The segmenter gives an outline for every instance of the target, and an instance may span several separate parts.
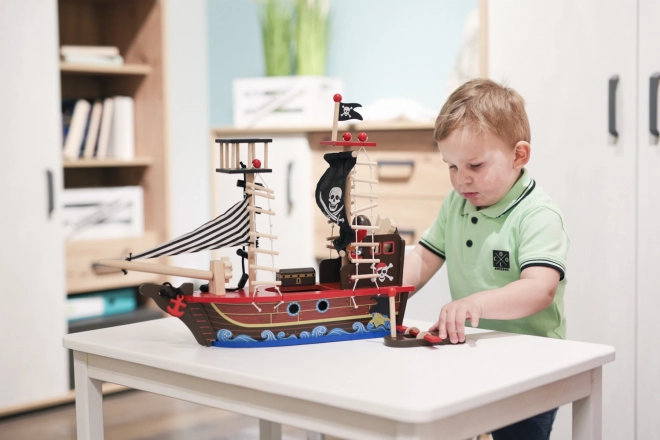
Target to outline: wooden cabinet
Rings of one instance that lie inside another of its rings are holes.
[[[636,256],[637,268],[637,304],[635,320],[636,330],[636,344],[635,348],[637,365],[636,388],[636,434],[639,439],[657,438],[660,434],[660,420],[657,416],[657,410],[660,406],[660,351],[658,347],[657,329],[655,325],[657,314],[660,309],[660,276],[658,276],[658,264],[660,260],[660,227],[657,222],[660,217],[660,145],[658,136],[651,133],[653,122],[657,124],[657,108],[653,108],[657,102],[658,94],[657,88],[651,87],[651,82],[656,80],[660,74],[660,54],[657,49],[657,43],[660,39],[660,28],[658,24],[660,17],[660,3],[656,1],[644,0],[638,2],[638,58],[637,81],[637,171],[638,175],[636,197],[637,215],[637,252]],[[655,109],[655,121],[650,120]]]
[[[89,66],[60,63],[62,99],[91,99],[117,95],[130,96],[134,99],[135,159],[130,161],[108,160],[78,160],[64,163],[64,188],[140,185],[144,193],[144,236],[135,239],[115,240],[71,241],[66,243],[66,281],[69,294],[126,286],[133,286],[159,278],[149,274],[131,273],[127,276],[119,271],[110,271],[93,266],[94,261],[104,258],[124,258],[128,253],[146,249],[169,238],[169,217],[167,171],[168,149],[165,123],[166,119],[164,48],[164,23],[165,5],[159,0],[135,0],[112,2],[83,2],[76,0],[58,0],[58,13],[60,45],[108,45],[118,47],[125,63],[121,66]]]
[[[58,86],[57,36],[55,3],[32,0],[3,0],[0,16],[0,57],[4,67],[0,75],[0,112],[3,158],[0,176],[2,216],[0,232],[1,252],[1,269],[3,288],[0,310],[0,331],[2,342],[0,353],[0,415],[8,408],[17,408],[35,401],[52,399],[68,391],[66,352],[61,343],[66,331],[64,312],[65,290],[62,231],[58,206],[61,182],[61,145],[60,104]]]
[[[557,202],[563,213],[571,242],[567,265],[566,313],[568,338],[612,345],[616,348],[616,361],[603,368],[603,439],[655,438],[660,429],[655,412],[660,400],[660,357],[655,342],[654,316],[660,305],[657,294],[660,283],[655,272],[660,253],[660,233],[657,226],[660,154],[657,139],[649,134],[649,77],[660,71],[660,59],[654,45],[660,35],[656,24],[660,16],[657,2],[643,0],[639,2],[568,1],[523,2],[489,2],[489,77],[503,81],[520,92],[526,102],[532,130],[532,156],[529,168],[538,182]],[[568,438],[569,433],[557,428],[553,438]]]
[[[6,0],[0,18],[3,37],[0,42],[0,55],[9,68],[2,72],[0,113],[6,147],[0,181],[5,189],[0,196],[4,210],[1,236],[4,250],[2,254],[3,282],[10,292],[5,295],[0,310],[0,333],[6,336],[0,360],[4,372],[0,381],[0,416],[73,400],[73,394],[69,389],[67,353],[60,342],[67,331],[65,308],[67,294],[138,285],[155,278],[148,274],[109,272],[92,264],[100,258],[120,258],[168,239],[169,220],[167,170],[168,152],[165,122],[166,108],[164,81],[164,4],[157,0],[95,1],[64,0],[43,2],[32,0]],[[125,94],[134,98],[136,160],[131,161],[97,160],[62,161],[61,99],[99,98]],[[141,237],[123,240],[64,241],[60,208],[62,188],[101,187],[139,185],[144,189],[145,234]],[[59,44],[118,46],[126,64],[119,67],[73,65],[59,62]],[[123,323],[156,317],[150,310],[144,309],[132,316],[122,315]]]
[[[379,197],[375,201],[378,205],[373,214],[392,218],[396,223],[400,233],[408,245],[416,244],[423,233],[436,218],[443,199],[452,189],[446,165],[442,160],[433,137],[433,124],[394,123],[386,125],[362,123],[352,125],[346,129],[355,135],[363,130],[369,135],[369,141],[377,142],[377,147],[365,149],[368,156],[360,156],[360,160],[368,160],[378,164],[372,168],[372,179],[378,180],[378,184],[373,186],[373,192]],[[312,150],[312,168],[311,197],[318,181],[327,168],[327,164],[323,157],[324,153],[340,151],[340,149],[320,146],[319,142],[329,140],[331,136],[330,130],[308,132],[309,145]],[[319,209],[314,206],[314,252],[317,259],[329,258],[330,254],[326,238],[331,236],[331,227]]]

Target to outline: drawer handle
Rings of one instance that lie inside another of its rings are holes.
[[[414,243],[415,239],[415,230],[413,229],[398,229],[398,231],[399,235],[404,236],[404,235],[409,236],[410,236],[411,239],[409,244]]]
[[[377,175],[379,180],[388,181],[408,181],[413,176],[415,165],[415,161],[411,160],[377,160]],[[408,175],[383,175],[382,170],[385,167],[409,167]]]
[[[92,271],[97,275],[104,275],[109,274],[120,273],[121,269],[114,268],[102,265],[98,263],[94,263],[90,266],[92,267]]]
[[[619,81],[619,75],[614,75],[609,79],[608,86],[608,131],[613,137],[618,137],[618,132],[616,128],[616,91]]]
[[[652,135],[656,137],[660,137],[660,132],[658,129],[658,91],[660,79],[660,73],[655,73],[650,77],[649,100],[649,130]]]

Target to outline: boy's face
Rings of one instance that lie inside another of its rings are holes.
[[[493,205],[502,199],[512,187],[520,176],[522,167],[529,161],[530,146],[526,141],[520,141],[514,146],[508,145],[498,137],[488,131],[478,135],[471,134],[467,129],[456,129],[446,138],[437,144],[444,160],[448,165],[452,185],[456,192],[478,208],[483,208]]]

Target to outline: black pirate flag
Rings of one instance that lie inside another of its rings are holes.
[[[358,112],[353,109],[363,106],[357,103],[346,103],[340,102],[338,118],[338,121],[344,121],[354,119],[363,120],[363,118]]]
[[[324,155],[324,159],[328,162],[329,166],[317,184],[315,193],[317,206],[326,217],[339,226],[340,230],[340,237],[332,242],[337,251],[343,250],[352,242],[354,235],[346,215],[346,208],[344,203],[346,186],[346,180],[349,173],[353,168],[356,162],[356,158],[352,156],[352,152],[329,153]]]

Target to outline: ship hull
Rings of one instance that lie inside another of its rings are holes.
[[[192,286],[186,283],[178,289],[169,286],[146,284],[140,287],[141,293],[154,299],[161,309],[178,318],[189,328],[199,343],[206,346],[244,348],[298,345],[382,337],[390,333],[390,314],[387,288],[358,289],[354,291],[338,289],[333,285],[317,285],[306,291],[295,291],[276,293],[265,290],[250,298],[245,291],[222,297],[201,293],[192,293]],[[397,286],[395,298],[396,322],[402,323],[408,296],[413,287]]]

